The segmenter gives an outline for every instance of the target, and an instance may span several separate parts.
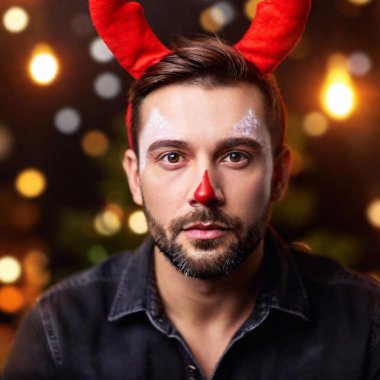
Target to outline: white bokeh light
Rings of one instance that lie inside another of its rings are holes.
[[[108,72],[102,74],[97,77],[94,83],[94,89],[97,95],[102,98],[106,99],[110,99],[116,97],[121,91],[121,82],[119,78],[115,74]]]
[[[96,38],[91,42],[90,47],[90,54],[93,59],[98,62],[103,63],[111,61],[113,59],[113,55],[104,42],[100,38]]]
[[[29,72],[31,77],[33,81],[39,85],[43,86],[52,84],[55,80],[59,72],[59,62],[56,56],[50,47],[50,46],[39,44],[41,45],[37,45],[29,63]]]
[[[5,283],[10,283],[14,282],[18,280],[21,274],[21,266],[18,260],[15,258],[11,256],[5,256],[0,259],[0,281],[4,282]]]
[[[18,33],[24,31],[28,25],[29,21],[29,17],[26,11],[21,7],[14,6],[8,9],[4,14],[3,19],[3,23],[6,30],[12,33]]]
[[[211,16],[216,23],[221,26],[225,26],[231,23],[235,16],[235,12],[233,7],[230,3],[226,2],[219,2],[212,6],[210,10],[210,12]]]
[[[61,132],[65,134],[71,134],[75,132],[79,129],[81,121],[80,114],[75,109],[71,108],[63,108],[56,113],[54,120],[55,127]]]
[[[130,216],[128,220],[128,225],[131,230],[136,234],[145,234],[148,230],[147,222],[143,211],[142,210],[138,210],[138,211],[133,212]]]
[[[348,68],[350,72],[354,75],[359,76],[363,76],[365,75],[371,70],[372,66],[372,61],[368,55],[363,52],[353,52],[348,58]]]

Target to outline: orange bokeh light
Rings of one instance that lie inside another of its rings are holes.
[[[24,297],[20,289],[14,286],[6,286],[0,289],[0,309],[7,313],[15,313],[21,310],[24,305]]]

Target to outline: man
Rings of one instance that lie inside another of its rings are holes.
[[[174,49],[147,66],[131,89],[129,126],[131,147],[125,154],[124,165],[134,202],[144,208],[151,236],[139,249],[115,257],[54,287],[41,297],[22,325],[5,372],[5,380],[46,379],[380,379],[380,288],[368,279],[345,271],[335,263],[300,252],[281,241],[269,226],[272,204],[285,193],[289,178],[290,154],[284,140],[284,113],[280,97],[272,80],[236,48],[214,39],[205,39],[198,41],[181,41]]]

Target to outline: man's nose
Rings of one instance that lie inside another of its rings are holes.
[[[221,203],[221,196],[220,192],[215,189],[209,177],[207,169],[204,174],[200,183],[196,189],[194,193],[193,198],[196,202],[201,204],[210,206],[212,204]]]

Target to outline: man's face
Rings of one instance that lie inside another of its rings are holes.
[[[273,193],[274,162],[270,135],[266,123],[262,95],[254,85],[242,83],[236,85],[205,88],[199,85],[187,84],[171,85],[155,91],[148,95],[141,106],[139,140],[139,163],[132,151],[127,151],[125,165],[134,200],[144,208],[151,234],[157,246],[176,268],[186,275],[202,279],[224,276],[238,267],[249,254],[253,253],[261,241],[269,218]],[[215,196],[206,203],[200,202],[194,194],[204,176],[206,170]]]

